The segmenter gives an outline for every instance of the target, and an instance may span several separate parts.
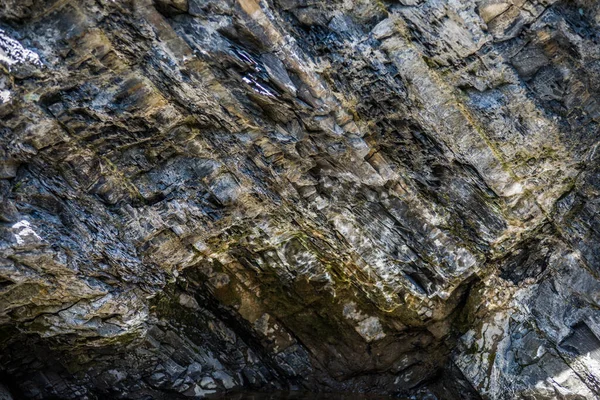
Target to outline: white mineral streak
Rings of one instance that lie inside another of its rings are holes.
[[[7,65],[10,69],[13,65],[24,64],[32,64],[38,66],[42,66],[39,55],[32,51],[24,47],[17,40],[13,39],[6,35],[5,31],[0,28],[0,63]]]

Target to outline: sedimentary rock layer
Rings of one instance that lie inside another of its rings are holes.
[[[200,397],[240,389],[357,392],[445,399],[595,399],[600,395],[600,199],[598,123],[600,119],[600,5],[591,0],[335,0],[0,0],[0,382],[0,391],[31,399],[68,399]]]

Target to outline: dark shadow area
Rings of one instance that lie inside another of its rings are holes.
[[[343,393],[321,393],[299,392],[290,391],[288,392],[273,392],[269,393],[251,392],[235,392],[205,397],[209,399],[248,400],[385,400],[390,399],[407,400],[407,398],[402,398],[387,396],[361,394]]]

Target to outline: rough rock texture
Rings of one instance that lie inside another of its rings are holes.
[[[236,389],[380,393],[431,399],[600,399],[600,159],[598,131],[600,114],[600,4],[592,0],[0,0],[0,382],[0,397],[74,399],[199,397]]]

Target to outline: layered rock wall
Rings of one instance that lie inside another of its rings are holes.
[[[9,390],[25,398],[140,398],[198,397],[237,389],[347,391],[446,399],[595,399],[600,392],[600,289],[598,139],[600,76],[600,7],[592,0],[344,0],[122,0],[0,0],[0,377]]]

